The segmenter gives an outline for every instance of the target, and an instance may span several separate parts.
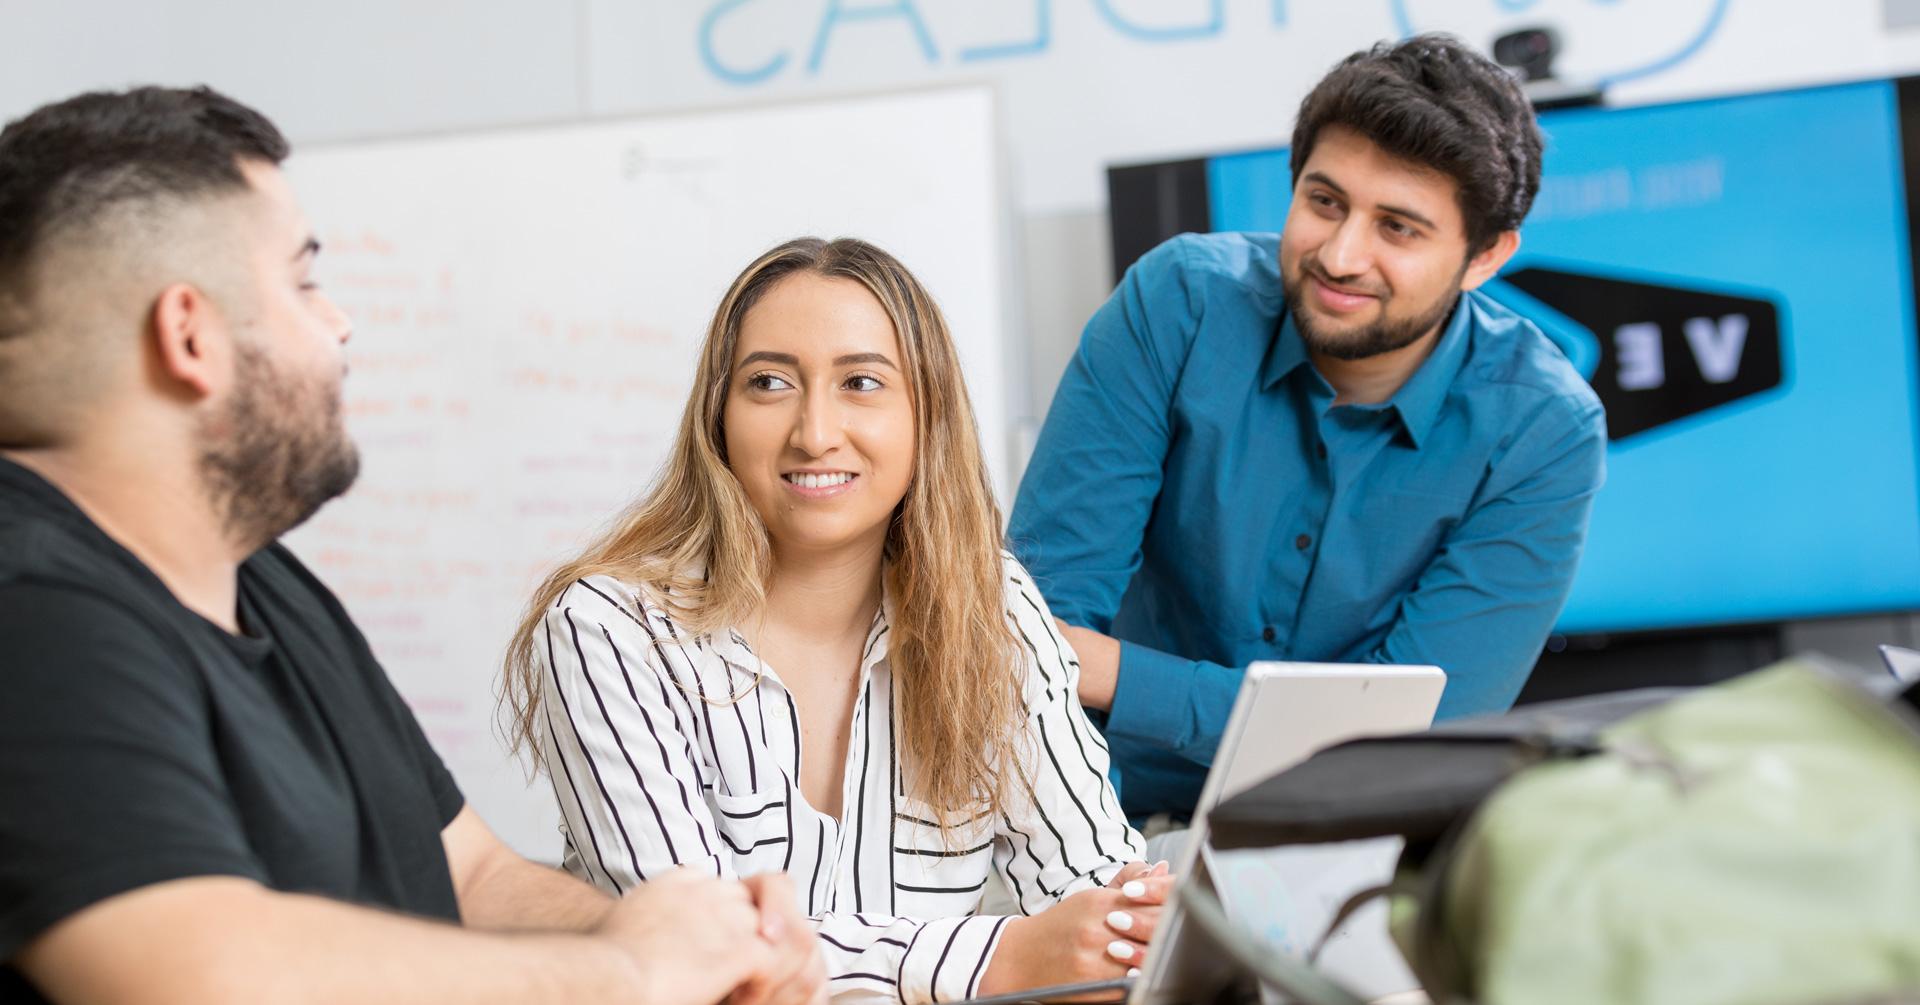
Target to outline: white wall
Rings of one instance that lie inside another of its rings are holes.
[[[1512,28],[1553,23],[1566,35],[1565,75],[1615,82],[1614,98],[1633,101],[1915,71],[1920,65],[1920,3],[1915,0],[1055,0],[343,0],[298,4],[275,0],[0,0],[0,120],[80,90],[142,82],[208,82],[268,112],[297,143],[414,134],[862,92],[961,80],[988,80],[999,87],[1019,223],[1015,232],[1025,308],[1014,336],[1030,367],[1016,378],[1013,423],[1030,427],[1043,413],[1083,321],[1108,291],[1103,169],[1107,165],[1281,142],[1304,90],[1337,58],[1378,38],[1445,28],[1481,44]],[[1907,619],[1868,619],[1800,628],[1794,637],[1864,660],[1868,642],[1916,635]]]

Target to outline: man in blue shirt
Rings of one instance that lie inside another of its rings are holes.
[[[1603,470],[1606,428],[1598,399],[1557,349],[1531,324],[1474,291],[1510,260],[1539,182],[1542,142],[1527,100],[1507,73],[1451,38],[1424,36],[1350,56],[1303,101],[1291,145],[1294,194],[1283,234],[1184,235],[1139,260],[1090,323],[1060,386],[1016,500],[1009,536],[1082,658],[1081,699],[1104,717],[1129,814],[1190,814],[1248,662],[1278,660],[1439,664],[1448,674],[1441,717],[1502,710],[1512,704],[1568,594]]]

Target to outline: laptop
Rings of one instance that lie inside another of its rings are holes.
[[[1205,849],[1206,815],[1219,803],[1335,743],[1362,736],[1422,730],[1430,725],[1446,681],[1439,667],[1263,662],[1248,667],[1196,808],[1189,839],[1175,868],[1181,887],[1199,883],[1219,897],[1224,885],[1210,878],[1228,869],[1240,877],[1222,901],[1262,938],[1279,924],[1317,937],[1331,920],[1340,900],[1360,887],[1384,880],[1398,848],[1365,848],[1360,855],[1314,848],[1217,855]],[[1188,932],[1177,892],[1163,909],[1159,930],[1139,978],[1052,987],[974,999],[960,1005],[1015,1005],[1108,995],[1116,1003],[1124,994],[1129,1005],[1163,1005],[1208,1000],[1230,977],[1208,939]],[[1393,963],[1404,969],[1380,925],[1379,946],[1362,945],[1369,953],[1390,952]],[[1338,885],[1339,894],[1313,895],[1308,888],[1330,883]],[[1280,857],[1246,860],[1246,855]]]
[[[1207,814],[1220,803],[1329,746],[1358,737],[1419,731],[1430,727],[1447,679],[1438,666],[1256,663],[1248,668],[1196,809],[1185,849],[1175,868],[1182,884],[1201,884],[1221,902],[1231,920],[1258,942],[1301,957],[1319,939],[1348,895],[1389,880],[1401,846],[1397,839],[1218,853],[1207,842]],[[1210,940],[1190,934],[1182,912],[1168,908],[1128,1005],[1162,1005],[1211,1000],[1229,979]],[[1417,987],[1384,927],[1384,905],[1352,917],[1328,944],[1326,958],[1346,981],[1372,998]]]

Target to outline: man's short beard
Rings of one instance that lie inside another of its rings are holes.
[[[199,464],[204,485],[222,514],[229,537],[250,551],[262,547],[308,519],[326,502],[344,493],[355,481],[360,466],[357,450],[344,433],[338,390],[317,382],[302,382],[276,368],[257,347],[241,346],[236,353],[236,387],[224,411],[202,424]]]
[[[1308,270],[1303,263],[1297,281],[1283,282],[1283,292],[1297,331],[1309,350],[1317,354],[1348,361],[1368,358],[1407,347],[1448,320],[1459,299],[1458,282],[1465,272],[1464,265],[1454,284],[1454,291],[1414,317],[1402,320],[1388,318],[1385,313],[1389,300],[1381,300],[1382,315],[1379,320],[1358,330],[1337,334],[1317,328],[1315,320],[1303,307]]]

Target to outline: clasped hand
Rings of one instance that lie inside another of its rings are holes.
[[[800,911],[790,882],[784,874],[759,875],[739,882],[721,880],[682,869],[654,878],[619,900],[595,934],[616,942],[632,956],[648,993],[636,1000],[675,1005],[706,1005],[724,1000],[730,1005],[826,1005],[826,971],[813,927]]]
[[[1164,861],[1152,866],[1137,861],[1124,867],[1106,887],[1078,892],[1037,915],[1010,921],[978,988],[981,995],[992,995],[1051,985],[1107,980],[1138,972],[1175,882]]]

